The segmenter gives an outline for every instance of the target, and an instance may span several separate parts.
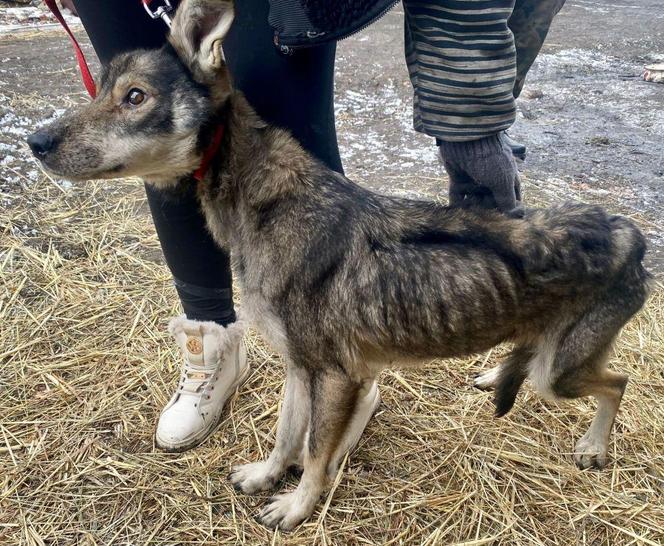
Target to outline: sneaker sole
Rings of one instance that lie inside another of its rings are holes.
[[[154,439],[156,447],[165,452],[172,453],[178,453],[187,451],[201,444],[210,436],[215,432],[223,419],[225,406],[230,397],[241,387],[248,378],[250,374],[250,366],[247,364],[241,374],[232,387],[222,405],[222,409],[214,420],[210,422],[209,426],[203,429],[185,442],[181,444],[169,444],[161,441],[155,433]]]

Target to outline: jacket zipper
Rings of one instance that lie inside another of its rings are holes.
[[[366,23],[358,28],[348,33],[342,35],[335,38],[335,41],[342,41],[361,32],[385,16],[401,0],[393,0],[390,4]],[[274,42],[282,54],[286,55],[290,55],[297,50],[315,46],[325,42],[322,41],[306,45],[285,45],[280,43],[278,33],[275,31],[274,38]],[[327,34],[326,32],[320,32],[318,33],[309,31],[311,32],[307,32],[307,38],[314,39],[319,38]]]

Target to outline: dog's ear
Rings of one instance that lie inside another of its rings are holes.
[[[169,40],[195,75],[209,77],[225,64],[221,45],[233,21],[234,15],[233,1],[229,0],[184,0],[180,5],[173,20]]]

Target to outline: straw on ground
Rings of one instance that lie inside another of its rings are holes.
[[[201,447],[183,454],[165,454],[154,449],[153,432],[159,411],[167,401],[177,378],[178,356],[165,330],[168,318],[177,313],[176,300],[145,205],[140,185],[134,181],[89,183],[67,191],[46,178],[26,188],[10,209],[0,211],[0,544],[387,544],[581,544],[596,545],[661,544],[664,540],[664,398],[664,289],[660,284],[644,310],[621,334],[612,365],[630,374],[631,380],[619,415],[611,448],[612,461],[604,472],[576,470],[570,452],[592,419],[594,402],[587,400],[560,404],[543,401],[526,388],[508,417],[495,421],[490,395],[470,387],[473,375],[498,361],[502,348],[470,359],[431,362],[424,370],[384,373],[380,382],[384,402],[335,484],[334,494],[304,526],[287,536],[264,529],[252,518],[266,497],[248,497],[234,491],[225,478],[233,462],[257,460],[272,447],[283,379],[281,361],[253,334],[247,339],[253,374],[230,403],[219,431]],[[282,487],[293,487],[294,479],[287,479]]]

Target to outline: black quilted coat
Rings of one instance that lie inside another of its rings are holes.
[[[275,31],[275,44],[285,54],[296,48],[311,46],[334,40],[342,39],[361,30],[379,18],[395,5],[399,0],[269,0],[270,4],[269,22]]]

